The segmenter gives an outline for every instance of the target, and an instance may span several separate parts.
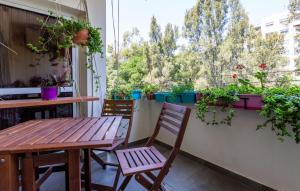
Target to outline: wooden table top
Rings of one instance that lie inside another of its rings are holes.
[[[33,99],[15,100],[7,100],[1,101],[0,99],[0,109],[7,109],[14,108],[29,107],[40,106],[57,105],[61,104],[78,103],[83,102],[96,101],[100,99],[97,97],[91,97],[87,96],[85,97],[67,97],[59,98],[56,100],[51,100]]]
[[[60,150],[84,148],[90,148],[111,147],[117,133],[122,117],[118,116],[109,116],[111,117],[87,118],[70,118],[56,119],[34,120],[19,124],[13,127],[0,131],[0,154],[15,153],[38,152],[45,151]]]

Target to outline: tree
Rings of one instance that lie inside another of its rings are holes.
[[[152,17],[151,21],[149,37],[149,45],[146,49],[146,54],[147,58],[146,58],[148,65],[149,72],[146,78],[146,81],[152,83],[159,84],[161,88],[165,89],[168,88],[174,79],[174,77],[179,68],[180,67],[176,66],[175,53],[178,47],[177,43],[179,36],[178,27],[171,25],[173,24],[168,24],[165,28],[164,33],[161,32],[161,27],[159,26],[155,17]]]
[[[207,69],[207,73],[208,83],[213,86],[223,86],[223,73],[225,69],[224,64],[219,56],[221,51],[221,46],[224,42],[225,38],[224,37],[226,26],[228,22],[228,4],[227,0],[198,0],[196,5],[191,9],[187,11],[185,18],[185,35],[189,40],[190,43],[193,50],[199,53],[201,61]]]
[[[282,68],[284,66],[287,64],[288,60],[285,55],[284,40],[284,35],[277,33],[270,33],[264,37],[261,32],[251,27],[250,32],[246,39],[246,48],[243,53],[239,61],[240,66],[244,66],[241,68],[236,68],[236,70],[241,72],[239,75],[253,80],[254,73],[259,69],[259,64],[266,64],[266,68],[265,71],[269,74],[267,81],[272,82],[276,81],[276,79],[282,75],[279,72]]]
[[[290,13],[290,22],[294,21],[295,19],[299,19],[300,15],[300,0],[290,0],[289,2],[289,6],[288,6]],[[300,58],[299,56],[295,59],[296,67],[298,69],[300,69]],[[295,38],[296,39],[297,39],[299,45],[300,43],[300,34],[297,34]],[[299,27],[295,29],[297,30],[298,32],[300,29]]]

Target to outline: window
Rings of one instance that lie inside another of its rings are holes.
[[[274,22],[268,22],[267,24],[266,22],[266,27],[270,27],[274,25]]]
[[[298,47],[296,48],[295,49],[295,55],[298,55],[296,56],[300,55],[300,48]]]
[[[285,19],[280,19],[280,24],[284,25],[288,25],[289,22],[288,18],[283,18]]]
[[[284,28],[286,29],[282,29],[280,32],[281,34],[286,35],[288,32],[289,31],[288,28]]]

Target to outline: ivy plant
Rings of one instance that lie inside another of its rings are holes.
[[[202,97],[198,103],[196,104],[197,108],[197,112],[196,114],[198,118],[202,121],[207,123],[207,125],[213,125],[224,124],[231,125],[232,118],[234,117],[235,111],[232,107],[231,107],[234,102],[239,101],[239,96],[237,91],[234,86],[227,86],[229,87],[221,88],[211,88],[201,91],[202,95]],[[220,107],[222,113],[227,113],[227,115],[222,119],[217,120],[217,108]],[[212,113],[212,119],[208,120],[207,115],[208,113]]]
[[[65,50],[69,49],[74,46],[73,40],[77,33],[85,28],[88,32],[88,39],[86,44],[76,44],[80,46],[87,47],[87,51],[86,53],[89,58],[87,64],[87,69],[90,69],[96,81],[96,86],[98,90],[99,86],[99,82],[100,76],[96,72],[95,66],[93,66],[94,56],[97,52],[103,57],[103,42],[101,36],[101,29],[93,26],[88,22],[84,20],[72,18],[71,19],[67,19],[61,16],[55,15],[50,11],[50,15],[46,20],[39,20],[41,27],[40,37],[38,38],[38,42],[34,43],[28,43],[27,45],[31,50],[33,52],[37,54],[50,54],[51,57],[50,60],[53,60],[59,57],[65,57],[68,55],[64,55]],[[50,16],[57,18],[55,22],[50,22],[49,19]]]
[[[293,86],[288,88],[278,88],[274,87],[265,90],[263,94],[264,102],[264,106],[260,113],[264,117],[267,119],[263,124],[258,125],[257,129],[264,129],[270,125],[273,132],[275,132],[279,139],[279,140],[283,141],[286,137],[290,137],[294,139],[296,143],[300,143],[300,87]]]

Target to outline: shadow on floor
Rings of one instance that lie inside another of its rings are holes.
[[[255,189],[240,182],[232,177],[227,176],[196,161],[180,154],[179,154],[176,159],[173,166],[165,180],[165,183],[170,190],[175,191],[258,191],[258,189]],[[92,166],[93,168],[93,182],[100,184],[112,185],[113,179],[117,168],[109,167],[104,171],[97,163],[93,162]],[[56,173],[49,178],[43,185],[39,191],[65,191],[64,179],[64,173]],[[138,184],[137,184],[133,178],[132,180],[127,188],[128,191],[145,191],[145,189]],[[166,156],[168,156],[169,150],[162,146],[158,145],[157,144],[157,148]],[[116,160],[112,154],[107,157],[111,160]],[[120,184],[123,179],[123,176],[118,183]]]

